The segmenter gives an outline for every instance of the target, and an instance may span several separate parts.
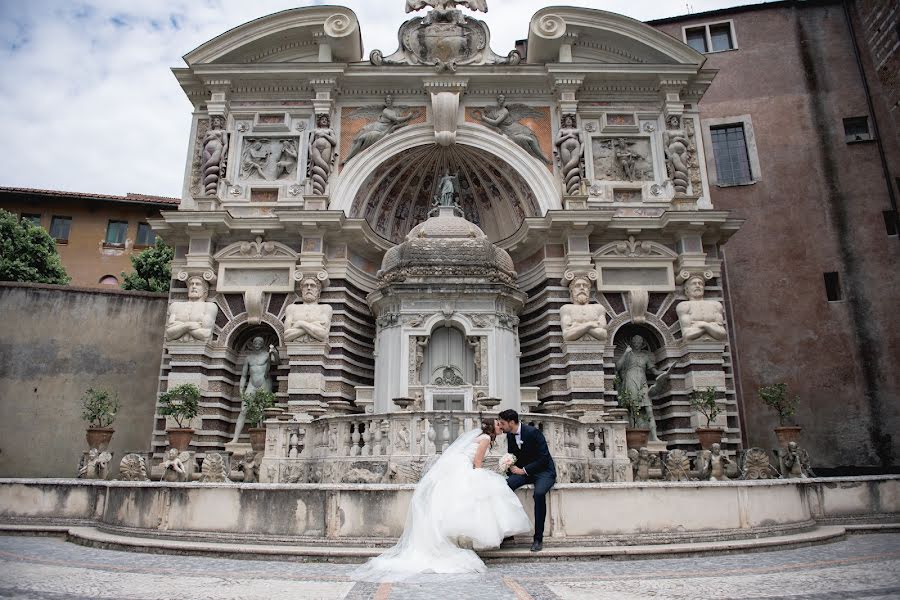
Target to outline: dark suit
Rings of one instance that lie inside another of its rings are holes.
[[[542,543],[546,516],[546,495],[556,482],[555,464],[550,454],[546,440],[542,432],[537,428],[524,424],[520,424],[522,444],[520,448],[516,443],[516,434],[507,432],[507,441],[508,451],[516,456],[517,460],[516,465],[526,471],[527,475],[510,475],[507,480],[509,486],[513,491],[526,484],[534,484],[535,524],[535,531],[534,540]]]

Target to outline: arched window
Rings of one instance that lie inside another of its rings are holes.
[[[99,280],[99,284],[104,285],[114,286],[118,286],[119,282],[115,276],[111,275],[105,275]]]

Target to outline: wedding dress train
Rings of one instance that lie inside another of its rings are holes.
[[[493,471],[474,467],[473,460],[483,433],[475,429],[464,434],[448,448],[417,484],[410,506],[402,536],[395,546],[353,571],[351,575],[354,579],[372,581],[398,581],[421,573],[480,573],[487,569],[475,551],[460,546],[469,544],[476,549],[496,548],[506,537],[531,531],[531,523],[516,495],[508,488],[505,477]]]

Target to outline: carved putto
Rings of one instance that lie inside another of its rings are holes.
[[[811,467],[811,461],[808,452],[804,449],[800,448],[796,441],[790,441],[786,448],[775,451],[779,459],[781,476],[785,478],[803,478],[816,477]]]
[[[497,103],[495,107],[487,107],[483,110],[477,110],[473,112],[474,116],[484,124],[496,130],[521,147],[527,152],[545,163],[549,162],[543,151],[535,134],[528,126],[524,125],[520,121],[527,118],[540,118],[545,115],[531,106],[516,103],[507,105],[505,96],[501,94],[497,98]]]
[[[108,465],[112,458],[112,454],[106,451],[101,452],[98,448],[91,448],[87,457],[82,459],[82,464],[79,465],[78,478],[105,480],[109,477],[109,467]]]
[[[190,453],[186,451],[180,452],[174,448],[170,448],[164,456],[161,466],[163,470],[162,481],[171,482],[183,482],[188,480],[187,465],[191,459]]]
[[[652,453],[645,447],[641,447],[639,450],[634,448],[628,449],[628,457],[632,467],[633,473],[633,479],[636,481],[648,481],[650,478],[650,469],[662,467],[658,456]]]

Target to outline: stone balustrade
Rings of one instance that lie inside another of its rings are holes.
[[[415,483],[435,459],[463,433],[479,426],[482,413],[461,411],[421,411],[414,410],[382,414],[342,414],[303,420],[274,419],[266,421],[267,436],[260,481],[275,483]],[[631,477],[624,436],[625,422],[608,415],[598,414],[577,419],[557,414],[523,414],[523,421],[543,430],[556,464],[560,483],[628,481]],[[487,459],[488,468],[495,467],[500,456],[507,452],[505,436],[499,436]]]

